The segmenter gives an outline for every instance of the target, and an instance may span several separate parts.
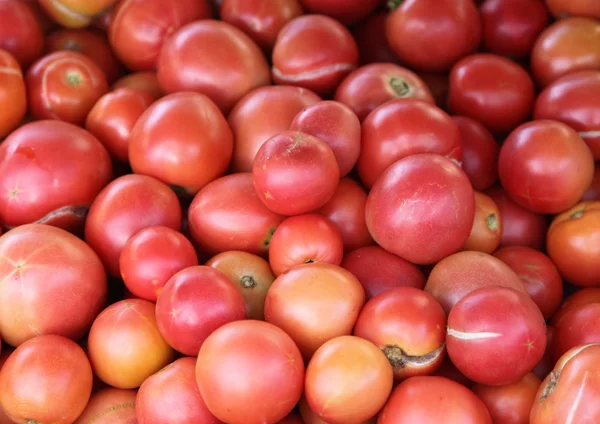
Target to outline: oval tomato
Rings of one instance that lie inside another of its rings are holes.
[[[20,66],[16,59],[12,54],[5,50],[0,50],[0,141],[19,126],[25,117],[27,110],[27,98],[25,82]]]

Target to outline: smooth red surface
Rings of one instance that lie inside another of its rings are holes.
[[[12,54],[5,50],[0,50],[0,140],[8,135],[19,126],[25,117],[27,110],[27,98],[26,87],[23,74],[20,66],[16,59]]]
[[[14,56],[25,71],[30,65],[42,55],[44,44],[44,37],[41,25],[34,12],[24,1],[18,0],[9,0],[0,2],[0,49],[6,50]]]

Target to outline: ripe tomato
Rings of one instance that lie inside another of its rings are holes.
[[[477,8],[472,0],[407,0],[390,2],[392,8],[386,24],[387,37],[393,52],[405,63],[411,67],[421,71],[436,72],[448,70],[461,58],[475,51],[480,43],[481,35],[481,25],[480,18]]]
[[[546,5],[554,16],[559,19],[573,15],[574,16],[585,16],[600,19],[600,4],[592,0],[545,0]]]
[[[464,250],[478,251],[486,253],[491,253],[495,251],[500,243],[502,232],[502,218],[498,207],[495,203],[492,198],[482,193],[475,191],[475,217],[470,235],[463,247]]]
[[[385,24],[387,17],[387,12],[384,10],[376,10],[365,19],[352,28],[353,35],[359,50],[359,64],[364,65],[378,63],[399,63],[397,56],[392,52],[386,35]]]
[[[160,88],[156,72],[152,71],[147,71],[145,72],[139,72],[126,75],[117,80],[112,86],[112,90],[116,90],[120,88],[130,88],[145,92],[146,93],[151,95],[154,100],[156,100],[163,96],[163,92]]]
[[[57,335],[43,335],[34,338],[19,346],[7,359],[0,374],[0,404],[5,413],[15,422],[31,422],[65,424],[73,423],[83,411],[90,397],[93,377],[90,363],[81,347],[71,340]]]
[[[365,294],[359,281],[348,271],[335,265],[324,263],[311,263],[297,266],[279,276],[274,282],[268,292],[265,302],[265,320],[286,331],[298,346],[304,357],[307,361],[323,343],[336,337],[350,334],[365,300]]]
[[[241,320],[224,325],[209,336],[203,345],[196,364],[196,379],[201,395],[210,411],[220,420],[232,424],[275,424],[288,415],[299,401],[303,391],[305,370],[301,354],[291,338],[282,330],[268,323],[252,320]],[[244,384],[232,384],[232,375],[236,379]]]
[[[568,312],[576,308],[593,303],[600,303],[600,288],[582,288],[566,298],[552,318],[552,325],[554,325]]]
[[[138,424],[136,416],[135,405],[137,392],[134,390],[130,390],[110,388],[105,388],[93,393],[85,409],[74,424]]]
[[[258,87],[270,84],[270,71],[265,57],[254,41],[238,28],[225,22],[213,20],[201,20],[187,24],[166,39],[157,61],[157,74],[161,89],[166,93],[174,93],[184,91],[198,92],[207,96],[227,115],[233,107],[245,94]]]
[[[5,50],[0,49],[0,141],[19,126],[25,117],[27,110],[27,98],[25,82],[20,66],[16,59],[12,54]]]
[[[55,21],[61,25],[68,28],[82,28],[91,24],[94,17],[115,4],[119,0],[39,0],[39,3],[50,17]]]
[[[7,0],[0,2],[0,49],[6,50],[14,56],[24,71],[35,61],[42,55],[44,44],[44,35],[39,21],[33,11],[25,1],[17,0]]]
[[[166,96],[155,102],[142,114],[133,127],[129,140],[129,158],[132,169],[135,173],[152,176],[169,185],[178,187],[188,194],[193,195],[207,184],[225,173],[229,165],[233,148],[233,136],[225,118],[216,105],[205,95],[188,92],[182,92]]]
[[[600,166],[596,165],[593,182],[583,196],[581,201],[600,201]]]
[[[323,15],[312,14],[297,17],[287,23],[279,32],[272,52],[272,74],[274,82],[278,84],[287,84],[307,88],[321,95],[326,95],[332,93],[344,77],[358,65],[359,53],[358,48],[349,30],[336,20]]]
[[[600,317],[600,303],[596,302],[579,305],[573,305],[563,312],[558,319],[553,320],[554,327],[553,342],[553,357],[556,361],[569,350],[575,347],[591,343],[600,342],[600,329],[597,324]]]

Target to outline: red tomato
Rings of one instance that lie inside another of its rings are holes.
[[[166,93],[189,91],[197,92],[205,95],[215,102],[224,114],[228,114],[236,103],[246,94],[256,88],[270,84],[270,73],[266,58],[253,40],[243,32],[231,24],[213,20],[201,20],[183,26],[166,40],[158,58],[157,74],[161,89]]]
[[[186,268],[198,265],[198,258],[194,247],[189,240],[179,232],[165,226],[152,226],[143,229],[130,238],[124,246],[119,258],[120,274],[127,288],[137,297],[151,301],[156,302],[158,296],[169,279],[178,272]]]
[[[568,312],[576,308],[593,303],[600,303],[600,288],[582,288],[566,298],[558,310],[552,318],[552,325],[554,325]]]
[[[308,13],[318,14],[330,16],[345,25],[350,26],[369,16],[378,5],[380,0],[300,0],[301,4]]]
[[[435,376],[444,377],[460,384],[468,388],[472,387],[474,383],[462,374],[454,365],[446,354],[439,369],[433,374]]]
[[[191,234],[195,242],[207,253],[214,254],[231,250],[240,250],[259,255],[266,255],[274,232],[277,227],[285,218],[267,208],[259,198],[253,186],[252,173],[238,173],[222,177],[206,185],[195,197],[188,210],[188,221]]]
[[[140,299],[126,299],[113,304],[102,311],[95,320],[89,333],[87,351],[95,375],[104,382],[116,388],[127,389],[137,388],[149,377],[171,362],[174,352],[158,331],[155,315],[155,305],[148,301]]]
[[[577,131],[591,149],[595,160],[600,160],[600,106],[597,100],[600,96],[600,71],[582,71],[566,75],[554,81],[541,92],[536,101],[534,111],[534,119],[550,119],[563,122]]]
[[[210,335],[203,345],[196,364],[196,379],[201,395],[210,411],[219,419],[230,424],[274,424],[288,415],[299,401],[303,390],[305,370],[301,354],[291,338],[283,330],[262,321],[244,320],[230,323],[220,328]],[[242,383],[232,385],[232,377]]]
[[[137,392],[134,390],[130,390],[110,388],[106,388],[93,393],[85,409],[74,424],[139,424],[136,416],[135,405]]]
[[[375,63],[358,68],[350,73],[337,88],[335,95],[336,100],[349,106],[357,115],[362,122],[369,113],[388,101],[403,98],[413,98],[423,100],[430,103],[434,103],[434,99],[427,85],[418,75],[408,69],[392,63]]]
[[[463,247],[464,250],[478,251],[490,254],[496,250],[500,244],[502,232],[502,218],[498,207],[491,197],[479,192],[475,191],[475,217],[470,235]]]
[[[591,185],[585,193],[582,198],[583,201],[600,201],[600,166],[596,165],[595,169],[594,178]]]
[[[542,359],[538,363],[534,369],[533,372],[538,378],[543,379],[551,372],[556,362],[554,358],[554,345],[553,341],[554,335],[554,328],[548,325],[547,324],[546,331],[546,350]]]
[[[432,264],[461,249],[468,237],[474,221],[475,206],[473,189],[465,173],[451,161],[441,156],[433,154],[419,154],[406,157],[387,168],[374,185],[368,197],[366,207],[366,221],[370,232],[376,242],[385,249],[415,264]]]
[[[65,424],[73,423],[83,411],[90,397],[92,386],[92,369],[84,351],[73,341],[58,335],[42,335],[29,340],[14,351],[7,359],[0,374],[0,403],[5,413],[15,422],[31,422]]]
[[[130,88],[142,91],[151,95],[154,100],[156,100],[163,96],[162,90],[160,88],[156,72],[150,71],[142,72],[133,73],[123,76],[112,85],[112,90],[116,90],[120,88]]]
[[[6,50],[14,56],[23,70],[27,70],[28,67],[42,55],[44,44],[44,36],[40,22],[33,11],[25,1],[17,0],[6,0],[0,2],[0,49]]]
[[[301,110],[320,101],[322,99],[311,91],[302,88],[289,86],[267,86],[253,90],[241,99],[228,116],[228,121],[234,135],[234,149],[231,168],[234,172],[250,172],[257,152],[265,141],[281,132],[289,130],[292,121]],[[266,115],[270,119],[263,119]]]
[[[154,178],[141,175],[125,175],[114,180],[101,191],[90,208],[85,225],[85,241],[96,251],[103,262],[108,272],[113,276],[120,276],[119,257],[127,241],[140,230],[155,225],[160,225],[177,230],[181,228],[181,207],[176,195],[170,188]]]
[[[513,201],[535,213],[550,214],[558,213],[574,206],[581,198],[593,180],[594,162],[591,152],[582,139],[575,131],[566,125],[556,121],[540,120],[524,124],[511,133],[502,146],[499,157],[499,175],[502,185]]]
[[[480,11],[483,29],[482,36],[483,45],[492,53],[500,55],[519,58],[528,56],[538,36],[548,24],[549,16],[543,0],[485,0],[480,7]]]
[[[12,54],[5,50],[0,49],[0,141],[19,126],[25,117],[27,110],[27,98],[25,82],[20,66],[16,59]]]
[[[557,21],[545,29],[538,38],[531,53],[531,70],[538,84],[543,87],[566,74],[584,70],[600,70],[600,22],[594,19],[579,17],[572,17]]]
[[[480,122],[492,132],[502,134],[507,133],[527,120],[531,113],[535,99],[535,86],[530,76],[522,67],[509,59],[491,54],[474,54],[459,61],[452,69],[450,76],[450,85],[448,103],[450,109],[453,113],[470,117]]]
[[[0,219],[5,226],[11,227],[33,222],[39,222],[71,229],[81,224],[88,207],[103,187],[107,185],[112,176],[112,168],[109,155],[100,142],[88,132],[71,124],[55,121],[40,121],[24,125],[12,133],[0,146],[0,185],[5,196],[0,196]]]
[[[328,424],[320,418],[319,415],[310,409],[310,406],[309,406],[305,396],[303,396],[299,404],[299,408],[300,414],[302,418],[302,423],[297,424]],[[376,424],[377,420],[376,415],[374,417],[360,424]]]
[[[600,19],[600,4],[593,0],[545,0],[546,5],[554,16],[559,19],[567,17],[572,15],[577,16],[585,16]]]
[[[139,424],[178,424],[184,422],[200,424],[222,424],[219,420],[209,411],[199,391],[195,376],[196,358],[185,357],[175,361],[144,381],[139,390],[135,403],[136,414]]]
[[[399,63],[397,56],[392,52],[386,35],[385,24],[387,17],[387,12],[384,10],[377,10],[353,28],[353,35],[359,50],[359,64],[364,65],[374,63]]]
[[[569,350],[575,347],[591,343],[600,342],[600,328],[597,323],[600,318],[600,303],[596,302],[592,302],[585,304],[572,306],[562,314],[559,319],[552,320],[554,324],[553,353],[553,357],[556,361]]]
[[[94,17],[115,4],[119,0],[39,0],[40,5],[44,8],[45,12],[55,21],[61,25],[68,28],[82,28],[91,24]]]
[[[132,130],[129,140],[129,158],[133,172],[154,177],[169,185],[179,187],[187,194],[194,195],[207,184],[225,173],[231,159],[233,147],[233,137],[226,120],[216,105],[205,95],[188,92],[182,92],[166,96],[155,102],[140,116]]]
[[[150,71],[155,69],[157,60],[165,39],[181,27],[192,21],[212,18],[212,9],[207,0],[179,0],[175,2],[166,2],[162,0],[120,0],[112,14],[108,34],[111,46],[115,54],[127,68],[133,71]]]
[[[336,337],[350,334],[365,300],[365,294],[359,282],[351,273],[340,267],[325,263],[311,263],[294,267],[277,278],[267,293],[265,304],[265,320],[285,331],[295,342],[307,361],[323,343]]]
[[[339,22],[324,15],[305,15],[296,18],[287,23],[279,32],[272,52],[272,74],[274,82],[278,84],[288,84],[302,87],[312,90],[321,95],[331,94],[346,75],[358,65],[359,53],[357,45],[348,29]]]
[[[386,24],[387,37],[393,52],[399,57],[401,61],[411,67],[421,71],[436,72],[447,70],[461,58],[475,51],[480,43],[481,35],[481,24],[478,10],[472,0],[406,0],[401,2],[397,1],[391,2],[392,10]]]
[[[261,146],[256,155],[252,170],[252,176],[254,187],[259,198],[269,209],[276,213],[289,216],[311,212],[325,205],[333,196],[341,178],[334,152],[325,141],[311,135],[297,131],[285,131],[269,139]]]
[[[328,423],[335,424],[359,424],[373,417],[382,408],[391,392],[393,384],[393,374],[392,369],[384,354],[378,347],[366,340],[352,336],[342,336],[328,341],[318,349],[307,367],[305,391],[307,402],[310,407],[317,415]]]

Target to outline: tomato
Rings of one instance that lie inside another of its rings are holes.
[[[190,231],[195,242],[207,253],[214,254],[231,250],[240,250],[259,255],[267,255],[273,234],[278,225],[283,221],[284,217],[268,209],[259,198],[253,186],[252,173],[238,173],[222,177],[208,184],[196,195],[189,208],[188,215]]]
[[[157,74],[161,89],[166,93],[189,91],[197,92],[205,95],[215,102],[224,114],[228,114],[236,103],[246,94],[256,88],[270,84],[270,71],[265,57],[254,41],[242,31],[229,23],[212,20],[201,20],[185,25],[167,38],[160,53],[157,64]]]
[[[56,335],[41,335],[30,340],[18,347],[7,359],[0,374],[0,403],[6,415],[16,422],[43,422],[61,424],[72,424],[83,411],[90,397],[92,386],[92,370],[84,351],[72,340]]]
[[[485,404],[494,422],[506,424],[529,424],[529,417],[538,389],[541,384],[541,380],[532,373],[528,373],[523,378],[516,382],[511,384],[500,386],[489,386],[478,384],[475,385],[472,390]]]
[[[558,319],[553,320],[555,330],[553,342],[553,357],[556,361],[569,350],[577,346],[593,343],[600,342],[600,329],[597,323],[600,317],[600,303],[596,302],[591,302],[586,304],[570,306]]]
[[[231,168],[235,172],[250,172],[257,152],[265,141],[281,132],[289,130],[292,121],[301,110],[320,101],[322,99],[311,91],[299,87],[285,86],[267,86],[253,90],[241,99],[228,116],[228,121],[234,135],[234,149]],[[266,115],[270,119],[263,119]]]
[[[438,300],[447,313],[466,295],[476,289],[484,287],[500,286],[514,289],[526,293],[526,289],[517,274],[501,260],[482,252],[464,251],[448,256],[437,263],[432,270],[425,286],[424,290]]]
[[[387,37],[393,52],[397,55],[402,62],[415,69],[423,71],[436,72],[448,70],[460,59],[476,50],[480,42],[481,36],[481,21],[477,8],[472,0],[406,0],[401,2],[396,0],[390,3],[392,8],[386,24]]]
[[[446,422],[450,416],[454,423],[467,424],[493,424],[490,415],[484,403],[468,389],[460,384],[446,378],[437,376],[420,376],[406,379],[396,387],[379,416],[378,424],[437,424]]]
[[[592,0],[545,0],[546,5],[554,16],[559,19],[573,15],[576,16],[585,16],[593,18],[600,18],[600,4]]]
[[[93,393],[85,409],[74,424],[138,424],[136,416],[135,405],[137,392],[134,390],[130,390],[110,388],[105,388]]]
[[[362,122],[374,110],[388,101],[403,98],[412,98],[421,100],[434,104],[434,99],[427,85],[417,74],[408,69],[392,63],[375,63],[362,66],[350,73],[341,83],[336,90],[335,97],[337,101],[345,104],[351,108]]]
[[[310,406],[309,406],[305,396],[303,396],[299,404],[299,408],[300,414],[302,418],[302,423],[297,424],[328,424],[320,418],[319,415],[310,409]],[[377,420],[377,416],[375,416],[370,419],[361,424],[376,424]]]
[[[468,378],[477,383],[489,385],[499,385],[515,383],[534,369],[544,354],[547,343],[545,321],[539,309],[527,293],[507,287],[490,286],[476,289],[467,294],[453,306],[448,316],[446,346],[449,357],[459,370]]]
[[[531,70],[538,84],[542,87],[546,86],[561,76],[583,70],[600,70],[600,22],[594,19],[582,17],[572,17],[557,21],[545,29],[538,38],[531,53]]]
[[[341,266],[352,273],[359,281],[365,291],[366,299],[368,300],[382,292],[398,287],[412,287],[420,289],[424,288],[426,280],[420,269],[415,265],[389,252],[378,246],[365,246],[348,253],[344,257]]]
[[[358,65],[359,53],[357,45],[349,30],[336,20],[326,16],[311,14],[297,17],[288,22],[279,32],[272,52],[272,74],[274,82],[278,84],[287,84],[307,88],[321,95],[331,94],[346,75]]]
[[[471,55],[459,61],[452,69],[450,76],[450,84],[448,102],[450,110],[455,114],[468,116],[480,122],[492,132],[502,134],[510,132],[516,127],[526,121],[530,115],[535,101],[535,87],[532,79],[522,67],[509,59],[496,55],[484,53]]]
[[[136,413],[139,424],[178,424],[184,422],[203,424],[217,424],[221,423],[208,409],[199,391],[195,376],[196,358],[185,357],[178,359],[144,381],[139,390],[135,404]]]
[[[546,349],[543,357],[538,363],[534,369],[533,372],[538,378],[543,379],[551,372],[556,362],[554,358],[554,327],[547,325],[546,330]]]
[[[93,323],[88,338],[88,355],[95,375],[104,382],[116,388],[127,389],[137,388],[149,377],[161,369],[172,360],[174,353],[172,349],[163,338],[159,332],[155,316],[155,305],[148,301],[140,299],[127,299],[112,304],[101,312]]]
[[[139,72],[126,75],[117,80],[112,86],[112,90],[116,90],[120,88],[130,88],[142,91],[151,95],[154,100],[156,100],[163,96],[162,90],[160,88],[156,72],[150,71]]]
[[[12,54],[5,50],[0,49],[0,140],[8,135],[19,126],[25,117],[27,110],[27,98],[25,82],[20,66],[16,59]]]
[[[335,424],[359,424],[374,416],[384,405],[392,389],[393,381],[393,373],[390,365],[382,351],[369,341],[353,336],[341,336],[328,341],[317,350],[307,367],[305,392],[308,405],[321,418],[328,423]]]
[[[387,17],[387,12],[384,10],[377,10],[355,26],[352,31],[359,50],[359,64],[363,65],[375,63],[399,63],[397,56],[392,52],[386,35],[385,24]]]
[[[265,320],[287,332],[298,346],[304,357],[307,361],[323,343],[336,337],[350,334],[365,300],[365,294],[360,283],[351,273],[336,265],[324,263],[310,263],[297,266],[280,275],[274,282],[268,292],[265,302]]]
[[[196,364],[196,379],[201,395],[210,411],[220,420],[232,424],[274,424],[288,415],[299,401],[303,391],[305,370],[301,354],[291,338],[282,330],[268,323],[252,320],[243,320],[224,325],[209,336],[203,345]],[[232,384],[233,377],[242,384]]]
[[[591,149],[595,160],[600,160],[600,106],[596,100],[600,97],[600,71],[582,71],[566,75],[557,79],[545,88],[538,97],[535,104],[534,119],[550,119],[563,122],[577,131]]]
[[[17,0],[8,0],[0,2],[0,48],[7,51],[14,56],[23,70],[27,70],[28,67],[42,55],[44,44],[44,35],[40,23],[35,14],[25,1]]]
[[[595,170],[594,177],[592,183],[582,197],[582,201],[600,201],[600,166],[596,165]]]
[[[600,288],[582,288],[566,298],[552,318],[552,324],[554,325],[568,312],[579,307],[594,303],[600,303]]]
[[[233,137],[226,120],[216,105],[205,95],[188,92],[182,92],[166,96],[155,102],[142,114],[133,127],[129,140],[129,158],[133,172],[154,177],[169,185],[178,187],[192,196],[207,184],[225,173],[230,162],[233,148]]]
[[[555,217],[548,230],[547,247],[548,254],[554,262],[565,279],[574,284],[581,287],[600,287],[600,262],[597,257],[600,253],[600,202],[589,201],[591,202],[583,202]]]
[[[545,215],[536,214],[520,206],[509,198],[504,190],[500,187],[494,187],[486,192],[494,201],[499,208],[502,221],[502,229],[501,246],[525,246],[540,250],[545,246],[545,240],[548,223]]]
[[[119,263],[119,257],[127,241],[140,230],[155,225],[161,225],[179,231],[181,224],[181,207],[175,193],[167,186],[153,178],[141,175],[126,175],[116,179],[106,186],[98,195],[90,207],[85,226],[85,241],[96,251],[110,275],[120,276]]]
[[[158,296],[169,279],[178,272],[186,268],[198,265],[198,258],[193,245],[184,235],[170,228],[162,226],[151,226],[141,230],[129,239],[124,246],[119,258],[120,275],[126,286],[136,297],[156,302]]]
[[[275,43],[277,35],[283,26],[292,19],[303,14],[303,9],[298,0],[279,0],[264,2],[250,2],[243,0],[223,0],[220,10],[220,16],[223,21],[235,26],[251,37],[253,41],[261,47],[265,53],[270,53]]]
[[[121,66],[112,51],[105,36],[100,31],[90,30],[73,30],[63,29],[51,33],[46,39],[46,53],[64,50],[79,52],[89,58],[97,64],[104,73],[107,80],[110,83],[114,82],[122,71]]]
[[[12,227],[36,221],[69,229],[73,229],[82,223],[88,207],[103,187],[107,185],[112,176],[112,168],[109,155],[100,142],[88,132],[71,124],[55,121],[41,121],[27,124],[14,131],[0,146],[0,184],[2,192],[8,194],[0,197],[0,219],[5,226]]]
[[[528,56],[538,36],[548,24],[549,16],[543,0],[485,0],[480,8],[483,29],[482,36],[483,45],[492,53],[500,55],[519,58]]]
[[[253,254],[241,251],[227,251],[214,256],[204,264],[210,266],[222,272],[231,280],[241,293],[245,300],[247,319],[264,320],[264,304],[267,293],[271,285],[276,278],[268,262],[261,257]]]
[[[61,25],[68,28],[82,28],[91,24],[94,17],[115,4],[119,0],[39,0],[40,4],[48,15],[54,20]]]
[[[460,372],[452,362],[446,354],[439,368],[432,375],[446,378],[458,383],[468,388],[472,387],[474,383],[471,381]]]
[[[370,232],[376,242],[386,250],[416,264],[432,264],[461,249],[468,237],[474,221],[474,196],[472,187],[465,173],[451,161],[441,156],[433,154],[419,154],[406,157],[396,162],[383,172],[369,194],[366,206],[366,221]]]
[[[464,250],[480,251],[486,253],[491,253],[496,250],[500,243],[502,232],[502,219],[500,215],[499,209],[491,197],[479,192],[475,191],[475,217],[472,229],[468,239],[463,247]]]
[[[471,118],[464,116],[451,116],[458,127],[461,135],[461,141],[463,157],[462,168],[469,178],[474,189],[481,191],[486,190],[492,186],[498,179],[497,163],[500,147],[490,132],[479,122]]]
[[[120,0],[113,12],[108,31],[109,40],[113,51],[124,65],[131,71],[150,71],[155,69],[157,60],[165,39],[181,27],[192,21],[212,18],[212,9],[207,0],[179,0],[175,2],[166,2],[162,0]]]

